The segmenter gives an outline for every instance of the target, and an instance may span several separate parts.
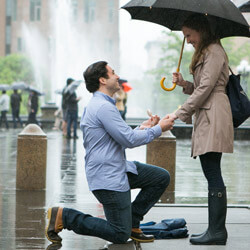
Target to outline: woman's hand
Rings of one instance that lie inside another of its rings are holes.
[[[175,120],[179,118],[174,114],[176,113],[170,113],[172,114],[168,114],[167,116],[172,119]]]
[[[175,72],[173,74],[172,82],[177,84],[178,85],[182,87],[186,87],[186,85],[187,85],[185,80],[183,78],[181,73]]]

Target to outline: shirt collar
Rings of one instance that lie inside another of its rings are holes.
[[[106,100],[110,102],[115,105],[116,102],[115,99],[99,91],[95,91],[93,95],[96,97],[102,97]]]

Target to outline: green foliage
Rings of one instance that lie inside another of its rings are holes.
[[[221,40],[222,44],[228,56],[229,60],[229,64],[231,68],[236,67],[240,64],[241,60],[245,59],[246,60],[249,62],[250,62],[250,43],[248,42],[243,43],[239,48],[237,45],[236,38],[226,38]]]
[[[33,81],[34,79],[31,62],[29,60],[26,56],[17,54],[12,54],[5,57],[0,57],[0,83],[5,84],[10,84],[15,81],[25,81],[23,82],[29,83]]]
[[[12,54],[5,57],[0,57],[0,84],[10,84],[16,81],[23,81],[28,84],[35,80],[34,79],[31,62],[29,60],[26,56],[18,54]],[[23,114],[27,114],[28,92],[24,91],[22,95],[22,100],[20,109],[20,113]],[[8,95],[12,94],[12,90],[8,90]],[[9,113],[11,113],[11,109],[10,108]]]

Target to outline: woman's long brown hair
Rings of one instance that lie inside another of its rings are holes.
[[[193,55],[191,63],[189,67],[191,75],[192,73],[193,75],[195,67],[198,62],[202,57],[204,54],[205,50],[210,44],[215,43],[220,43],[219,39],[214,36],[211,31],[209,23],[207,19],[206,15],[200,14],[194,14],[190,16],[189,16],[187,20],[183,23],[182,27],[186,27],[196,31],[200,33],[200,38],[201,38],[200,42]]]

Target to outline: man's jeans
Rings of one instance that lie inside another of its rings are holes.
[[[73,132],[75,138],[77,135],[77,125],[78,111],[76,110],[68,110],[67,113],[67,136],[70,137],[71,135],[71,125],[73,122]]]
[[[65,208],[63,210],[63,225],[65,229],[72,230],[78,234],[96,236],[114,243],[125,243],[131,235],[131,228],[139,228],[140,221],[143,220],[143,217],[158,200],[168,185],[170,180],[169,173],[163,169],[152,165],[135,162],[138,172],[138,176],[131,173],[127,173],[131,189],[140,188],[141,190],[131,205],[131,199],[130,190],[126,192],[120,192],[105,190],[96,190],[92,192],[101,204],[103,204],[106,220],[100,218],[92,217],[92,216],[73,209]]]

